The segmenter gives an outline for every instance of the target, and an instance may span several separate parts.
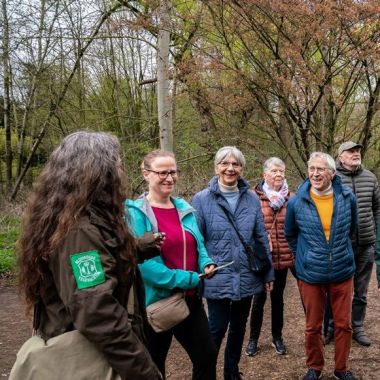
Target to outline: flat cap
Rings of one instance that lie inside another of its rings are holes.
[[[341,144],[338,149],[338,156],[340,156],[344,151],[349,150],[353,148],[358,147],[362,148],[364,147],[360,144],[357,144],[357,143],[350,141],[348,141]]]

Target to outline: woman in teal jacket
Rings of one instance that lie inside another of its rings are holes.
[[[142,168],[143,175],[148,185],[148,193],[144,194],[134,201],[130,200],[126,203],[130,220],[128,221],[137,238],[142,239],[151,237],[160,251],[159,255],[147,259],[139,264],[146,288],[146,306],[168,297],[177,291],[184,291],[186,300],[190,313],[186,319],[168,331],[158,333],[151,329],[151,354],[154,361],[165,377],[165,361],[173,335],[187,352],[193,364],[193,379],[211,380],[216,379],[216,368],[217,352],[210,333],[207,318],[198,287],[200,281],[199,273],[209,274],[215,266],[214,262],[209,258],[191,206],[185,200],[171,196],[178,177],[177,163],[172,152],[158,150],[150,153],[143,159]]]

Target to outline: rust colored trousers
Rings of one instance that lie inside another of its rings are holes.
[[[338,283],[314,284],[310,284],[300,280],[298,284],[306,313],[305,343],[306,359],[307,367],[322,371],[324,363],[322,336],[322,327],[326,296],[326,291],[330,292],[332,312],[335,325],[334,335],[335,367],[335,371],[345,371],[348,369],[347,364],[350,351],[352,335],[351,318],[351,312],[353,292],[353,278]]]

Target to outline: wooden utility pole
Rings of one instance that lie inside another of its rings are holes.
[[[160,27],[158,35],[157,48],[157,90],[158,112],[160,147],[165,150],[173,151],[172,109],[172,99],[170,94],[169,65],[170,25],[170,9],[171,5],[169,0],[160,0],[160,7],[159,15],[160,19]]]

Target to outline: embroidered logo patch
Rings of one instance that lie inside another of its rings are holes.
[[[105,277],[100,257],[99,252],[95,250],[91,251],[74,254],[70,256],[71,264],[78,289],[83,289],[87,288],[92,287],[105,282]]]

